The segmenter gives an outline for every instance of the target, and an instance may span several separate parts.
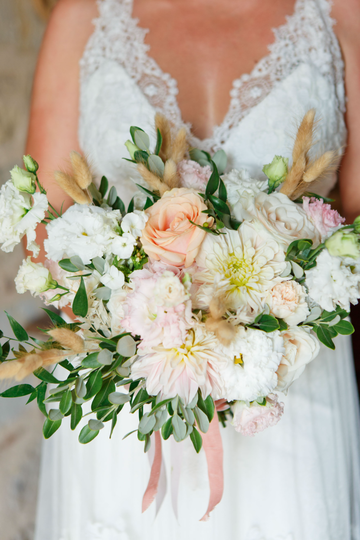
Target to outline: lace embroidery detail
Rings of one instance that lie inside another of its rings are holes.
[[[343,77],[344,66],[339,45],[332,28],[334,22],[330,16],[332,0],[296,0],[293,14],[288,16],[285,24],[274,30],[275,40],[269,47],[269,53],[257,63],[252,72],[235,79],[230,94],[231,99],[229,109],[221,125],[215,127],[211,138],[200,140],[191,133],[191,125],[183,123],[177,100],[178,89],[176,80],[162,70],[153,58],[148,54],[150,48],[145,42],[145,37],[149,30],[139,27],[137,19],[132,16],[133,0],[98,0],[99,18],[95,20],[95,30],[87,45],[81,64],[82,85],[91,76],[106,58],[117,61],[135,81],[151,105],[170,119],[176,128],[186,124],[191,144],[209,151],[214,151],[221,147],[229,137],[231,132],[251,110],[263,100],[275,86],[286,78],[302,63],[311,63],[334,85],[339,111],[345,112],[345,99]]]

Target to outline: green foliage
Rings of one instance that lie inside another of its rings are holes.
[[[75,298],[73,302],[72,309],[75,316],[86,317],[88,310],[88,299],[85,285],[83,277],[81,277],[80,285],[76,294]]]
[[[17,340],[21,342],[21,341],[24,342],[28,341],[29,337],[25,329],[10,315],[5,311],[6,314],[13,332]]]

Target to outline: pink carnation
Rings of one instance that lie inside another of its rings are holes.
[[[274,394],[270,394],[266,399],[266,406],[259,405],[257,402],[253,402],[249,407],[245,403],[240,401],[236,402],[232,409],[234,414],[232,424],[235,428],[235,430],[246,436],[252,436],[265,430],[266,428],[274,426],[278,423],[284,411],[284,404],[278,401],[278,396]]]
[[[200,191],[204,191],[212,172],[210,166],[206,166],[202,167],[197,162],[190,160],[182,160],[178,165],[178,171],[180,175],[181,179],[181,186],[183,187],[195,189]]]
[[[132,282],[134,289],[132,293],[128,294],[123,305],[125,317],[121,322],[122,327],[134,336],[139,335],[142,341],[139,346],[139,351],[147,351],[151,348],[162,344],[166,347],[180,346],[184,341],[188,329],[193,326],[191,302],[179,278],[173,273],[168,271],[152,273],[148,268],[132,273]],[[158,282],[164,276],[168,275],[167,279],[172,280],[175,285],[171,290],[177,287],[175,299],[166,295],[166,289],[159,291]]]
[[[303,197],[303,208],[308,216],[322,236],[322,241],[334,232],[345,220],[336,210],[332,209],[330,204],[327,204],[322,200],[314,198]]]

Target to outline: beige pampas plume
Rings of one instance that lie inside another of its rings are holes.
[[[150,171],[144,164],[140,163],[137,167],[138,171],[143,178],[145,180],[152,190],[160,192],[159,193],[161,197],[165,192],[170,190],[170,187],[165,183],[156,175]]]
[[[70,155],[71,162],[73,170],[73,175],[74,179],[78,185],[82,190],[86,190],[89,187],[93,180],[93,176],[89,165],[86,159],[82,155],[75,151],[72,151]]]
[[[175,188],[179,186],[180,182],[180,177],[177,170],[177,166],[175,162],[171,159],[170,158],[167,162],[166,160],[163,178],[164,182],[171,188]]]
[[[233,340],[235,336],[236,332],[236,328],[232,324],[222,318],[226,312],[226,306],[221,299],[216,295],[211,301],[209,306],[210,316],[206,320],[205,325],[208,330],[214,333],[222,345],[229,346]]]
[[[171,159],[177,164],[184,159],[188,150],[187,133],[186,128],[181,128],[178,132],[173,143],[172,148],[171,155]]]
[[[92,201],[90,196],[87,191],[82,190],[73,177],[61,171],[56,171],[54,174],[56,182],[62,190],[71,197],[76,203],[81,204],[85,204],[89,205]]]
[[[168,120],[163,114],[157,113],[155,117],[155,126],[156,130],[160,129],[159,130],[162,136],[162,146],[159,155],[161,159],[165,162],[170,159],[171,153],[172,142],[171,133],[171,129],[170,124]]]
[[[77,334],[68,329],[64,328],[55,328],[48,331],[48,334],[58,343],[64,348],[69,349],[74,352],[78,354],[84,352],[84,340]]]

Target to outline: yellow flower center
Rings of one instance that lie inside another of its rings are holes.
[[[242,366],[244,365],[243,356],[241,352],[238,357],[234,357],[234,363],[237,364],[241,365]]]

